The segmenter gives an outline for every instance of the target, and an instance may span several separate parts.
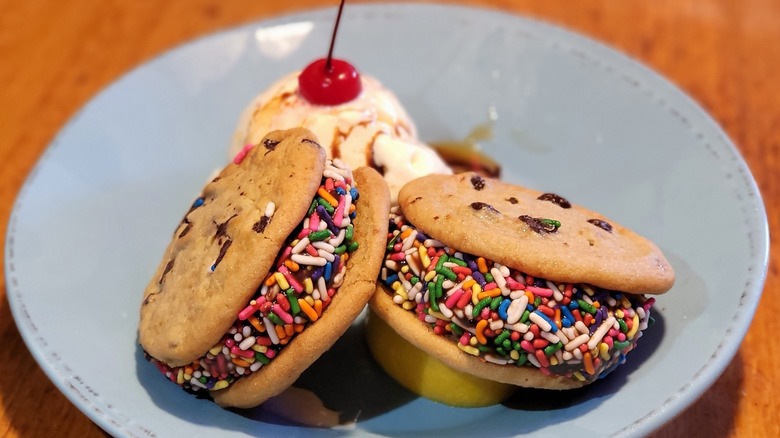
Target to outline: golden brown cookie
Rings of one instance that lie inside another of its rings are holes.
[[[245,407],[255,406],[280,393],[294,382],[300,374],[336,342],[362,310],[374,292],[377,278],[382,262],[385,246],[384,239],[376,237],[387,235],[390,194],[382,178],[374,169],[364,167],[356,170],[354,176],[360,191],[360,216],[354,223],[354,238],[361,246],[351,255],[347,263],[347,273],[341,286],[322,317],[300,334],[269,364],[250,376],[239,380],[225,390],[212,392],[215,401],[222,406]]]
[[[593,382],[621,364],[651,322],[650,310],[655,300],[644,293],[665,293],[673,284],[675,274],[655,244],[597,213],[571,203],[559,195],[539,192],[469,173],[450,176],[430,175],[410,182],[401,189],[398,206],[391,208],[387,247],[378,289],[370,303],[371,309],[404,339],[452,368],[482,378],[520,386],[551,389],[571,389]]]
[[[420,229],[446,244],[468,253],[478,254],[529,274],[563,282],[580,282],[631,293],[664,293],[674,283],[674,271],[656,245],[614,221],[554,194],[539,192],[468,172],[456,175],[433,175],[420,178],[405,185],[399,195],[399,202],[406,217]]]
[[[255,292],[272,265],[279,249],[304,216],[319,185],[325,163],[325,153],[311,133],[302,129],[271,132],[238,164],[230,164],[208,185],[177,228],[157,270],[146,288],[141,309],[139,332],[140,343],[148,354],[172,366],[182,365],[192,362],[213,346],[233,324],[237,314]]]

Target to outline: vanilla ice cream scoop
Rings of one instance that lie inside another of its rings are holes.
[[[283,78],[257,97],[242,114],[231,145],[231,157],[237,155],[247,144],[257,144],[269,131],[299,127],[307,128],[315,134],[330,158],[339,158],[352,169],[367,165],[378,170],[384,177],[389,187],[393,204],[401,187],[407,182],[418,177],[430,174],[452,174],[451,170],[432,148],[418,140],[415,126],[395,96],[375,79],[361,74],[362,91],[358,97],[346,103],[332,106],[314,105],[302,97],[298,91],[298,71]]]

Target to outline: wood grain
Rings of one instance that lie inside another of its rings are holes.
[[[74,0],[66,2],[0,0],[0,197],[0,231],[4,236],[13,202],[27,174],[59,129],[93,96],[124,73],[180,43],[223,28],[297,10],[336,5],[336,0],[301,0],[294,2],[231,0],[102,1]],[[478,5],[537,18],[575,30],[612,46],[652,67],[695,99],[719,122],[746,158],[763,193],[772,230],[778,228],[780,200],[780,81],[776,80],[780,65],[780,3],[773,0],[670,0],[613,2],[608,0],[466,0],[452,3]],[[779,249],[774,244],[765,292],[751,328],[731,365],[700,400],[654,435],[658,437],[687,436],[780,436],[780,401],[774,394],[780,387],[780,371],[773,365],[779,348],[766,340],[778,328],[775,316],[780,309],[777,301]],[[4,347],[0,352],[0,435],[12,437],[65,436],[84,438],[105,436],[103,432],[66,400],[37,366],[23,342],[10,314],[3,277],[0,287],[0,341]]]

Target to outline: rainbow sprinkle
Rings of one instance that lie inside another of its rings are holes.
[[[327,160],[321,184],[306,216],[279,253],[273,269],[266,277],[252,300],[239,312],[233,325],[217,344],[202,357],[185,366],[171,367],[147,355],[148,359],[170,380],[190,391],[224,389],[237,379],[250,375],[271,361],[294,337],[320,318],[343,281],[349,256],[360,245],[354,239],[353,221],[356,216],[356,202],[359,196],[351,171],[339,160]],[[272,202],[265,209],[266,225],[276,210]]]
[[[633,349],[649,321],[653,298],[611,291],[585,284],[558,283],[528,275],[484,258],[459,252],[425,235],[405,220],[397,206],[391,209],[390,225],[386,255],[380,278],[393,292],[393,301],[431,327],[434,333],[452,340],[463,352],[495,364],[533,367],[546,375],[559,375],[582,381],[591,381],[604,376],[625,360],[626,353]]]

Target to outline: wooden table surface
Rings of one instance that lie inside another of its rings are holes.
[[[92,1],[0,0],[0,232],[4,237],[13,202],[31,167],[64,123],[92,97],[124,73],[168,49],[200,35],[266,17],[309,8],[336,5],[338,0],[255,1],[239,0]],[[680,87],[702,105],[727,132],[747,160],[764,196],[771,228],[777,228],[780,217],[780,79],[780,2],[773,0],[659,0],[651,1],[629,0],[465,0],[457,3],[485,6],[537,18],[566,27],[606,43],[644,62]],[[778,357],[778,346],[767,337],[778,328],[775,316],[780,310],[780,303],[773,298],[780,287],[778,272],[780,253],[775,245],[764,294],[751,328],[733,362],[703,397],[655,435],[659,436],[780,436],[780,368],[773,363]],[[105,434],[62,396],[37,366],[21,338],[10,312],[3,278],[0,283],[0,427],[0,435],[29,437],[44,436],[99,437]]]

